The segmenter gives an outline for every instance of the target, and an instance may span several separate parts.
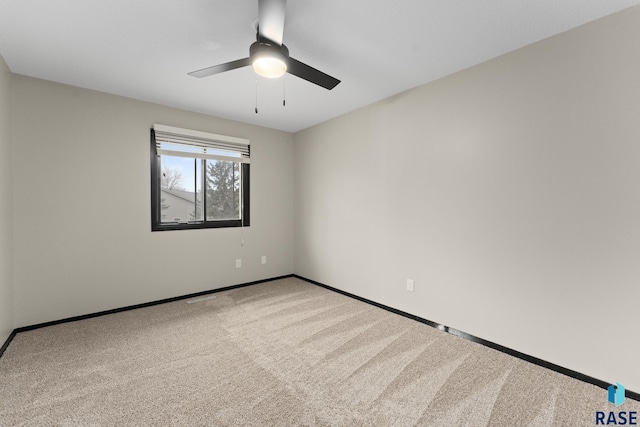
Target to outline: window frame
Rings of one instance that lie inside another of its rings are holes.
[[[197,221],[190,221],[185,223],[171,222],[161,222],[161,155],[157,153],[157,148],[155,134],[155,130],[151,127],[150,136],[151,203],[151,231],[187,230],[194,229],[226,228],[233,227],[246,227],[250,226],[250,163],[241,163],[240,177],[241,183],[241,218],[236,220],[206,220],[206,214],[203,220]],[[203,209],[206,209],[203,202]]]

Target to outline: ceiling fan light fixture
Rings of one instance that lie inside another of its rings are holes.
[[[286,73],[287,67],[286,63],[280,58],[265,55],[253,59],[252,66],[255,72],[259,75],[268,78],[275,78],[280,77]]]
[[[268,78],[276,78],[282,76],[287,72],[288,60],[288,49],[283,45],[276,45],[260,41],[258,41],[251,46],[250,53],[251,63],[254,70],[258,75]]]

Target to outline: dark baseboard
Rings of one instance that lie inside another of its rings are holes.
[[[18,328],[14,330],[10,340],[17,333],[29,331],[45,327],[93,318],[116,313],[167,303],[207,295],[258,284],[285,278],[293,277],[293,275],[282,276],[234,285],[224,287],[185,295],[144,303],[92,313],[33,325]]]
[[[570,377],[602,388],[606,390],[609,387],[610,383],[543,360],[520,352],[501,345],[449,327],[379,303],[324,284],[295,274],[292,276],[310,283],[355,299],[424,324],[472,342],[477,343],[525,361]],[[628,390],[625,390],[626,397],[640,402],[640,393]]]
[[[6,340],[4,344],[0,348],[0,357],[2,357],[2,356],[9,345],[15,336],[16,334],[16,330],[14,329]]]

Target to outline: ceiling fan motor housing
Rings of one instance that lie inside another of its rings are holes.
[[[256,72],[267,77],[277,77],[287,71],[289,63],[289,53],[288,48],[284,45],[279,45],[263,39],[259,40],[250,45],[250,59]],[[281,74],[270,76],[271,75],[262,74],[257,68],[261,62],[266,63],[271,63],[271,67],[275,63],[279,63],[284,65]]]

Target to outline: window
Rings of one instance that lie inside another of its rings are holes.
[[[250,148],[249,141],[244,139],[154,124],[151,130],[151,199],[152,231],[249,226],[249,206]]]

